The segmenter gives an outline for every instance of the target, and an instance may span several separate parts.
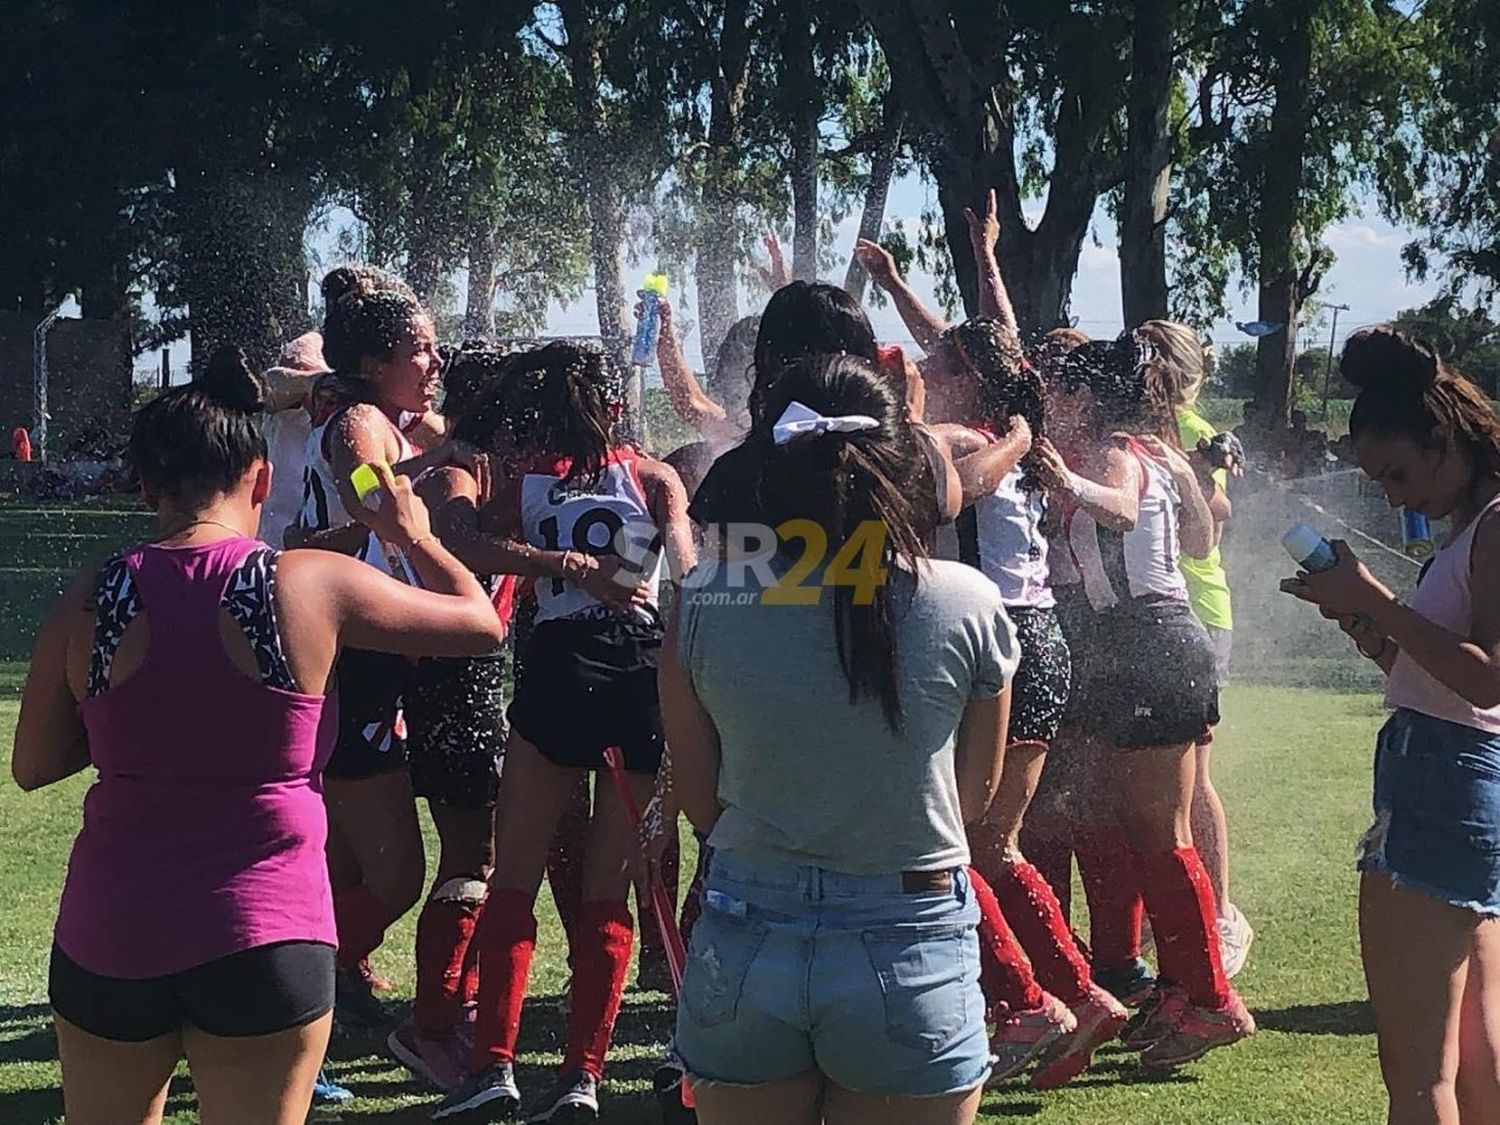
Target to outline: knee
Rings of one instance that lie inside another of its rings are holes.
[[[424,891],[425,873],[422,853],[419,848],[414,855],[392,856],[390,862],[377,871],[366,871],[366,882],[379,898],[390,910],[394,917],[399,918],[415,906],[422,897]]]

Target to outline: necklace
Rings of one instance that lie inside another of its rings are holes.
[[[231,532],[237,536],[244,535],[240,529],[214,519],[205,518],[193,521],[174,531],[162,536],[162,542],[182,535],[193,528],[200,526],[216,526]]]

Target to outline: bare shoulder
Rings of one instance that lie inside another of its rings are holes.
[[[414,486],[418,495],[428,502],[440,501],[458,497],[477,498],[478,486],[472,474],[466,469],[456,465],[446,465],[422,474]]]

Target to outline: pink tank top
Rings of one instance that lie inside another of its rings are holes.
[[[1413,594],[1407,600],[1408,606],[1432,622],[1461,636],[1469,636],[1473,628],[1473,608],[1471,586],[1471,552],[1474,535],[1483,515],[1500,507],[1500,497],[1496,497],[1468,526],[1436,554]],[[1388,680],[1386,702],[1390,708],[1405,707],[1427,715],[1491,733],[1500,733],[1500,707],[1479,709],[1440,682],[1403,651],[1396,658]]]
[[[233,665],[220,639],[220,602],[234,571],[261,543],[233,537],[207,545],[176,548],[140,545],[123,556],[140,598],[151,640],[142,666],[124,682],[86,698],[81,709],[97,779],[85,796],[82,827],[72,851],[55,932],[57,945],[83,968],[108,977],[141,979],[171,974],[251,948],[292,939],[337,944],[325,854],[327,823],[322,797],[322,770],[332,750],[337,716],[336,700],[266,686]]]

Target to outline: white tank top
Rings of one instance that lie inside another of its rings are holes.
[[[570,463],[563,459],[543,470],[524,474],[520,491],[521,523],[524,540],[533,546],[552,551],[575,551],[597,556],[620,555],[649,573],[650,611],[638,611],[642,620],[655,621],[661,569],[659,530],[653,521],[633,451],[624,449],[612,451],[596,481],[581,477],[565,483]],[[537,579],[534,587],[537,604],[536,623],[604,611],[602,603],[571,582],[560,579]]]
[[[344,505],[336,483],[336,476],[327,455],[324,442],[328,427],[345,413],[341,410],[311,432],[308,439],[303,477],[303,502],[295,526],[308,531],[319,531],[345,527],[354,522]],[[396,549],[382,543],[371,531],[356,556],[385,573],[404,578],[404,569],[399,561]],[[403,461],[415,456],[414,447],[399,429],[392,425],[391,430],[397,435],[400,450],[398,461]]]
[[[1440,627],[1463,637],[1473,634],[1473,600],[1471,586],[1471,556],[1474,535],[1483,516],[1500,506],[1500,496],[1434,556],[1405,604]],[[1406,707],[1427,715],[1490,733],[1500,733],[1500,707],[1480,709],[1446,686],[1403,651],[1398,653],[1388,679],[1386,698],[1388,708]]]
[[[1138,521],[1132,530],[1122,533],[1104,529],[1082,508],[1075,509],[1066,520],[1068,545],[1091,605],[1097,612],[1111,609],[1133,599],[1187,601],[1186,583],[1179,569],[1179,513],[1182,501],[1177,486],[1167,469],[1135,442],[1126,442],[1142,468]]]
[[[998,586],[1004,605],[1014,607],[1049,608],[1056,604],[1049,583],[1048,544],[1042,529],[1045,508],[1041,494],[1026,492],[1021,486],[1023,471],[1017,466],[1005,476],[992,494],[978,498],[973,505],[975,559],[971,561]]]

